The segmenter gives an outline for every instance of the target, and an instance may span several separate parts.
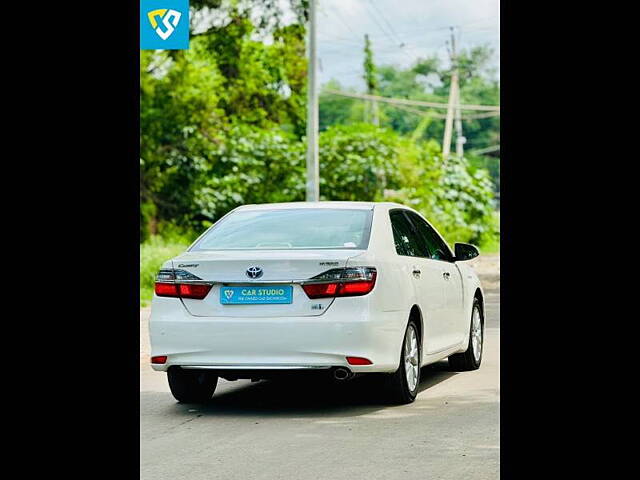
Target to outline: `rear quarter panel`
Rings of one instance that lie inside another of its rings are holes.
[[[395,249],[388,212],[388,207],[377,205],[374,211],[371,235],[368,249],[360,255],[350,258],[347,263],[348,266],[374,266],[377,270],[377,276],[376,285],[373,292],[371,307],[381,311],[404,311],[408,313],[415,300],[415,292],[411,279],[411,275],[405,262],[400,261]]]
[[[398,359],[410,311],[412,306],[417,303],[414,286],[411,280],[411,274],[405,262],[400,261],[395,249],[388,211],[389,206],[376,205],[373,217],[371,235],[368,249],[361,255],[348,259],[347,266],[374,266],[377,270],[377,280],[373,291],[369,295],[369,310],[373,325],[383,323],[374,328],[383,328],[396,351]]]

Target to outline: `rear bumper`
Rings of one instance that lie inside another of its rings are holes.
[[[370,309],[368,297],[338,298],[327,312],[319,316],[279,317],[196,317],[188,313],[179,299],[154,297],[149,327],[151,342],[151,356],[167,355],[166,364],[152,364],[153,370],[164,371],[173,366],[226,369],[261,370],[308,370],[343,366],[355,373],[370,372],[391,372],[397,369],[407,316],[407,312],[375,312]],[[372,361],[373,365],[349,365],[346,356],[364,357]]]

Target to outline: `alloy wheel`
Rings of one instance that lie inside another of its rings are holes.
[[[473,312],[472,321],[471,337],[472,341],[472,346],[474,358],[476,362],[479,362],[481,357],[482,351],[483,342],[482,333],[482,325],[480,312],[478,307],[475,307]]]
[[[407,333],[405,337],[404,348],[405,371],[407,383],[409,390],[413,392],[415,390],[419,376],[419,351],[417,337],[415,329],[412,324],[407,328]]]

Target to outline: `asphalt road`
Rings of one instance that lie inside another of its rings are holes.
[[[419,395],[412,405],[388,406],[376,400],[376,392],[366,380],[357,379],[338,386],[276,382],[220,381],[213,400],[205,406],[182,405],[175,402],[168,389],[165,374],[151,370],[145,350],[141,343],[140,400],[140,478],[154,480],[173,479],[216,479],[375,480],[495,479],[499,477],[499,397],[500,329],[498,281],[485,291],[487,310],[485,348],[482,366],[478,371],[457,373],[449,371],[446,361],[423,368]],[[141,335],[146,334],[145,313],[141,311]]]

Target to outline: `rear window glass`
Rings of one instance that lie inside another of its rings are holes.
[[[372,216],[372,210],[354,209],[288,209],[241,211],[233,213],[222,219],[212,228],[192,247],[190,251],[207,250],[327,249],[367,249],[369,240]]]

